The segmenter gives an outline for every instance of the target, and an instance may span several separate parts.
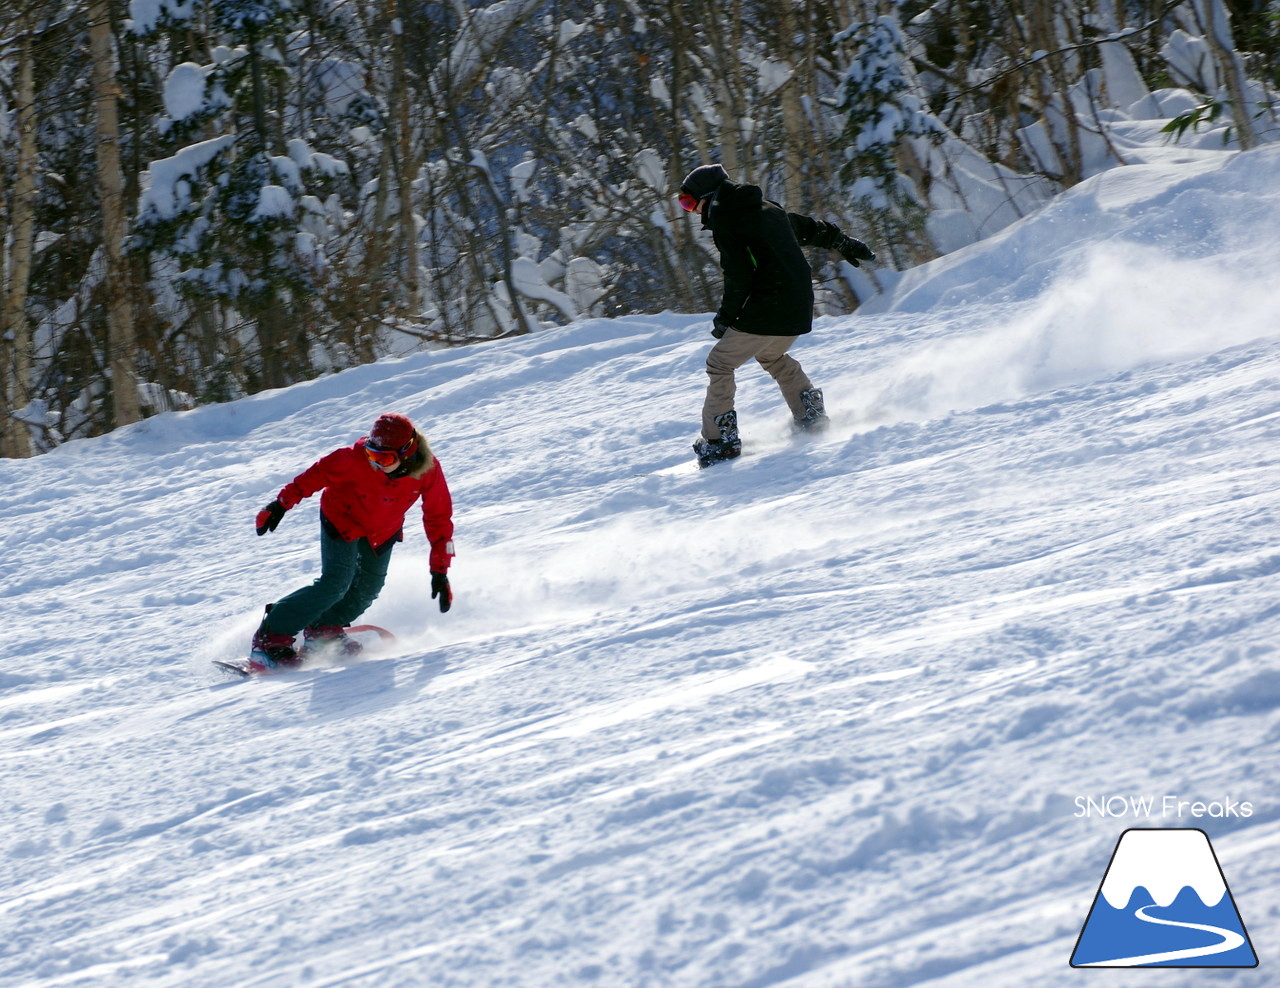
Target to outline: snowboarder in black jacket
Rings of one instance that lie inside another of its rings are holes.
[[[800,247],[810,245],[834,249],[855,266],[876,256],[864,243],[844,235],[837,225],[790,212],[764,197],[760,187],[732,182],[721,164],[711,164],[694,169],[681,184],[679,200],[684,210],[701,215],[703,227],[711,231],[724,271],[723,297],[711,330],[717,341],[707,357],[708,388],[702,414],[702,432],[694,448],[701,465],[739,456],[741,449],[734,406],[736,369],[753,358],[775,379],[800,430],[820,429],[828,423],[821,390],[814,387],[799,363],[787,352],[799,336],[811,331],[814,296],[811,268]]]

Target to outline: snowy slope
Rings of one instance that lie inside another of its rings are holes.
[[[910,274],[878,311],[823,321],[797,351],[834,409],[834,428],[818,440],[791,439],[780,401],[758,371],[743,371],[738,404],[748,456],[701,473],[689,467],[708,321],[676,315],[593,321],[510,341],[389,361],[224,406],[168,415],[28,461],[0,461],[0,750],[4,781],[0,860],[0,983],[19,985],[856,985],[882,988],[1156,983],[1146,972],[1071,970],[1067,962],[1116,840],[1127,826],[1202,826],[1210,835],[1262,964],[1256,971],[1162,971],[1160,986],[1274,984],[1280,923],[1280,303],[1280,147],[1105,173],[996,237]],[[253,512],[312,459],[355,438],[386,408],[425,423],[457,501],[456,607],[442,617],[429,599],[423,539],[413,528],[369,617],[401,633],[399,651],[359,663],[238,685],[217,680],[208,660],[240,651],[264,603],[315,574],[317,507],[308,501],[266,539],[253,536]],[[1153,813],[1081,818],[1077,798],[1155,798]],[[1250,808],[1225,818],[1162,814],[1162,796]]]

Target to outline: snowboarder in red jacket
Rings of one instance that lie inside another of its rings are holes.
[[[409,508],[421,498],[424,527],[430,547],[431,595],[444,613],[451,607],[452,595],[447,573],[453,554],[452,499],[442,470],[423,436],[403,414],[381,414],[367,437],[325,455],[283,488],[274,500],[258,513],[256,521],[258,536],[274,531],[287,510],[320,490],[322,575],[314,582],[267,606],[266,615],[252,642],[251,662],[268,668],[299,661],[293,640],[300,630],[308,647],[335,646],[349,654],[360,649],[344,632],[373,602],[384,585],[393,546],[403,539],[403,524]]]

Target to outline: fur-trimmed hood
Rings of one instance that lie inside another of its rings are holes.
[[[390,475],[393,479],[403,477],[421,478],[435,466],[435,457],[425,437],[421,431],[415,428],[416,447],[414,453],[408,458]]]

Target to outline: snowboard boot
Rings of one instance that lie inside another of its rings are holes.
[[[314,654],[323,653],[336,656],[347,657],[358,655],[362,650],[362,645],[347,635],[344,627],[337,625],[320,625],[303,628],[303,637],[304,641],[303,654]]]
[[[700,467],[705,467],[713,463],[738,457],[741,453],[741,444],[737,423],[736,411],[730,410],[714,419],[720,434],[719,439],[712,441],[700,436],[693,446]]]
[[[266,632],[263,627],[273,605],[268,604],[265,609],[263,624],[259,626],[252,639],[249,663],[259,671],[297,666],[302,661],[294,647],[294,639],[293,635],[274,634]]]
[[[824,429],[830,424],[825,409],[822,389],[812,388],[801,392],[799,396],[804,408],[804,416],[794,419],[796,428],[800,431],[809,432],[816,432]]]
[[[289,635],[271,634],[259,630],[253,637],[249,663],[260,671],[278,668],[296,667],[302,661],[294,647],[294,637]]]

